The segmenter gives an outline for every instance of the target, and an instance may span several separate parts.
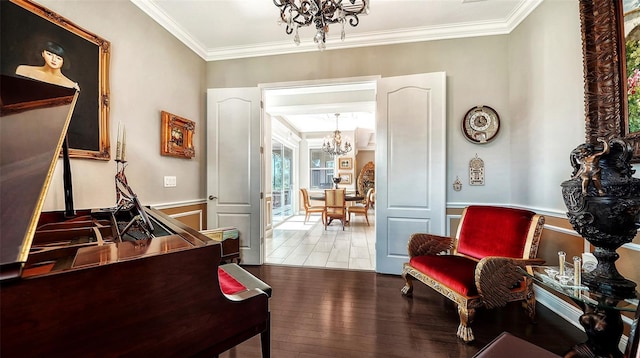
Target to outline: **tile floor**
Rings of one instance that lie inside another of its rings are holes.
[[[311,215],[308,222],[304,224],[304,215],[296,215],[276,227],[273,231],[273,236],[266,239],[265,244],[265,263],[269,264],[314,267],[338,268],[360,270],[375,270],[375,232],[374,213],[370,209],[369,216],[370,227],[362,215],[352,215],[351,221],[343,231],[340,222],[336,220],[324,230],[319,215]]]

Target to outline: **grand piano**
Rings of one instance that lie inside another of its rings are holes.
[[[0,175],[0,354],[4,357],[163,357],[214,356],[257,334],[262,334],[263,356],[268,357],[269,321],[268,294],[258,289],[245,289],[233,294],[224,294],[220,286],[218,270],[221,254],[221,244],[156,210],[137,204],[125,209],[106,208],[41,212],[42,207],[78,93],[74,90],[22,78],[1,76],[0,127],[1,160]]]

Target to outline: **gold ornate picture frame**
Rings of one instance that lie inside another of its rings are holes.
[[[341,179],[340,184],[352,184],[352,174],[350,173],[340,173],[339,176]]]
[[[46,8],[29,0],[0,1],[0,50],[2,57],[0,68],[1,75],[34,79],[67,87],[79,88],[80,91],[67,133],[70,150],[69,157],[110,160],[109,121],[109,85],[108,81],[110,49],[110,42],[78,26],[69,20]],[[45,51],[51,51],[62,60],[61,75],[62,81],[55,82],[50,79],[34,77],[34,71],[27,70],[48,66],[43,57]]]
[[[348,157],[341,157],[343,158],[339,158],[338,163],[339,168],[337,168],[341,170],[348,169],[352,169],[352,158]]]
[[[162,110],[161,115],[162,128],[161,133],[161,155],[167,156],[171,156],[189,159],[195,157],[195,152],[193,143],[193,139],[195,128],[195,122]]]
[[[586,136],[587,143],[597,144],[597,138],[623,137],[629,142],[633,149],[632,163],[640,163],[640,132],[630,132],[629,128],[627,63],[623,0],[584,0],[579,2],[581,23],[584,71]]]

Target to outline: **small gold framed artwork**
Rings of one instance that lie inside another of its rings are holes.
[[[164,111],[161,111],[161,118],[162,125],[161,136],[161,155],[178,157],[190,159],[195,156],[195,152],[193,144],[193,138],[195,127],[195,122],[189,120]]]
[[[340,173],[339,175],[341,179],[340,183],[343,184],[351,184],[352,182],[352,175],[349,173]]]
[[[339,165],[339,169],[352,169],[352,158],[348,157],[342,157],[341,159],[340,157],[338,161]]]

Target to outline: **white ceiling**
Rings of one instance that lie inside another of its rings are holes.
[[[352,131],[358,128],[374,130],[374,117],[376,102],[376,86],[375,82],[339,84],[277,89],[269,89],[265,91],[265,108],[270,115],[285,118],[287,122],[300,132],[316,132],[331,131],[336,129],[336,113],[339,114],[339,129],[345,131]]]
[[[280,13],[272,0],[130,0],[138,7],[206,61],[211,61],[300,52],[319,51],[312,40],[315,28],[300,28],[301,45],[297,47],[293,42],[293,35],[287,35],[285,31],[286,26],[278,24]],[[360,17],[360,24],[354,28],[347,25],[345,42],[340,41],[340,25],[330,25],[327,40],[327,50],[377,45],[505,34],[509,33],[544,0],[370,0],[370,13]],[[300,132],[322,132],[335,130],[335,113],[340,113],[339,129],[345,131],[358,130],[361,136],[368,136],[375,131],[375,84],[357,84],[353,85],[324,86],[266,91],[266,109],[271,115],[283,119]]]
[[[301,46],[295,46],[292,36],[285,33],[285,25],[278,25],[280,13],[272,0],[130,0],[200,56],[208,61],[309,51],[318,51],[312,40],[315,28],[300,28]],[[330,26],[327,41],[327,50],[355,47],[502,34],[509,33],[544,0],[370,0],[370,14],[361,17],[359,26],[355,27],[346,26],[346,41],[340,42],[340,28],[338,24]]]
[[[375,128],[376,82],[363,82],[358,83],[339,84],[265,90],[265,111],[271,115],[287,123],[297,131],[301,133],[311,133],[330,132],[336,129],[353,134],[354,138],[348,133],[346,139],[353,144],[353,138],[359,149],[375,149]],[[336,122],[336,114],[338,114],[338,119]]]

